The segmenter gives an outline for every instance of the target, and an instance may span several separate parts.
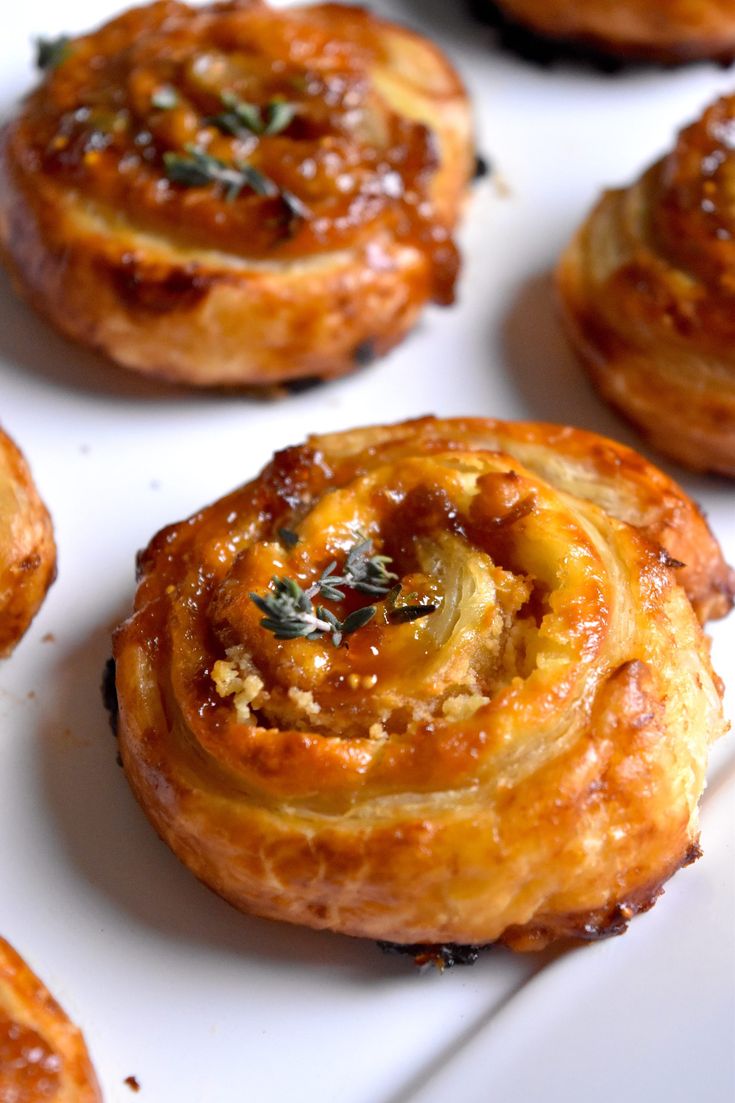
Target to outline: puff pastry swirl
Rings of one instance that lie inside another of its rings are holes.
[[[54,577],[56,554],[50,517],[37,492],[27,465],[21,453],[11,440],[0,429],[0,657],[7,656],[24,633],[38,610]]]
[[[131,369],[194,385],[271,384],[290,379],[339,376],[389,349],[404,336],[428,300],[451,303],[460,260],[452,235],[474,163],[468,100],[460,79],[438,48],[417,34],[350,6],[330,3],[276,10],[259,0],[237,0],[196,8],[168,0],[133,9],[68,45],[0,137],[0,240],[19,287],[42,313],[67,335],[94,347]]]
[[[724,614],[732,603],[733,579],[700,513],[675,484],[634,452],[605,439],[569,428],[474,419],[444,421],[427,419],[318,437],[278,454],[258,478],[188,520],[162,531],[142,554],[135,613],[115,634],[121,754],[128,780],[159,834],[198,877],[239,908],[268,917],[403,943],[504,943],[529,950],[565,936],[590,938],[618,932],[657,897],[662,882],[697,853],[697,813],[709,743],[725,730],[718,683],[690,597],[703,616]],[[340,564],[358,532],[391,561],[404,600],[434,605],[434,613],[407,623],[381,598],[374,618],[337,648],[327,638],[279,640],[261,626],[261,614],[249,595],[266,593],[273,576],[289,576],[305,587],[333,560]]]
[[[735,53],[735,11],[730,0],[496,0],[494,6],[534,31],[555,39],[576,42],[604,52],[629,58],[665,62],[684,62],[702,58],[731,60]]]
[[[681,133],[673,150],[628,188],[606,192],[573,239],[558,266],[558,283],[564,319],[574,347],[600,393],[632,421],[658,449],[692,469],[735,476],[735,222],[731,198],[735,175],[732,135],[735,129],[735,97],[729,96],[711,105],[700,119]]]
[[[5,1103],[101,1103],[101,1096],[94,1071],[81,1032],[73,1025],[42,983],[10,945],[0,937],[0,1102]]]

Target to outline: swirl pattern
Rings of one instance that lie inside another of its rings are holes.
[[[733,281],[735,274],[733,186],[735,179],[735,96],[714,102],[699,120],[682,132],[673,151],[654,165],[632,187],[605,193],[562,257],[557,274],[565,323],[577,353],[601,393],[639,427],[657,448],[693,469],[735,476],[735,358],[732,351],[735,335]]]
[[[337,376],[393,346],[410,328],[427,299],[451,303],[460,260],[452,235],[474,162],[469,107],[461,82],[439,49],[416,34],[351,7],[333,4],[275,10],[260,0],[239,0],[195,8],[170,0],[126,12],[97,31],[68,42],[0,141],[0,239],[17,281],[34,304],[68,335],[95,346],[128,367],[192,384],[271,383],[303,376]]]
[[[724,614],[732,602],[733,578],[697,509],[672,482],[632,451],[578,430],[479,420],[427,420],[319,437],[279,454],[255,481],[156,537],[141,558],[136,613],[115,635],[121,752],[128,780],[159,833],[197,876],[238,907],[269,917],[399,942],[504,942],[523,950],[561,938],[615,934],[657,897],[662,882],[697,852],[697,813],[709,743],[724,730],[720,691],[690,596],[703,616]],[[376,615],[336,647],[330,637],[281,639],[264,629],[253,595],[267,594],[272,578],[290,576],[304,588],[345,557],[357,534],[388,559],[402,591],[377,598],[350,592],[331,606],[340,619],[372,600]],[[399,614],[407,601],[433,612],[410,621]]]

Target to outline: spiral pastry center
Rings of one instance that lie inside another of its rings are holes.
[[[223,654],[212,670],[219,697],[233,698],[240,721],[266,728],[312,730],[330,736],[379,738],[414,734],[423,726],[469,721],[510,688],[570,666],[594,650],[606,609],[601,565],[591,529],[516,462],[503,454],[448,454],[383,466],[326,495],[295,523],[293,548],[272,540],[255,543],[237,558],[213,598],[209,617]],[[281,640],[266,632],[251,593],[267,594],[273,579],[292,577],[305,592],[331,563],[342,564],[357,536],[370,539],[372,547],[389,558],[397,586],[380,597],[347,591],[343,601],[327,603],[340,621],[355,610],[374,603],[375,616],[336,647],[329,636]],[[411,620],[401,611],[418,607],[430,612]]]

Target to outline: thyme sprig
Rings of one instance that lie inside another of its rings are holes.
[[[409,604],[399,606],[396,604],[402,592],[402,587],[398,584],[386,595],[387,617],[390,624],[400,624],[411,623],[437,611],[438,605],[431,603],[420,603],[413,604],[409,603],[419,595],[416,594],[408,595]]]
[[[186,145],[184,154],[168,150],[164,155],[164,165],[167,178],[172,182],[187,187],[203,187],[213,183],[221,189],[227,202],[234,202],[245,188],[262,197],[279,199],[285,208],[288,222],[310,218],[310,212],[300,199],[288,190],[280,188],[273,180],[245,161],[236,161],[230,165],[209,154],[198,145]]]
[[[260,196],[277,197],[280,193],[275,183],[247,162],[237,161],[230,165],[208,154],[198,146],[187,145],[183,154],[171,151],[164,153],[164,163],[167,176],[170,181],[189,187],[197,187],[214,184],[222,188],[226,200],[231,202],[239,196],[243,189],[248,188]]]
[[[234,92],[224,92],[221,96],[221,101],[226,110],[208,118],[207,122],[227,134],[237,137],[243,137],[251,135],[268,136],[280,133],[289,126],[296,114],[297,108],[295,104],[272,98],[265,107],[241,100]]]
[[[337,568],[336,562],[332,562],[325,570],[317,583],[323,596],[329,600],[343,600],[345,595],[343,589],[347,588],[371,595],[382,596],[388,593],[398,576],[387,570],[387,566],[392,560],[388,556],[368,554],[372,551],[372,540],[363,537],[349,550],[341,576],[337,576],[333,573]]]
[[[334,646],[339,647],[345,637],[367,624],[377,613],[375,605],[356,610],[342,621],[331,611],[320,605],[315,607],[312,600],[318,590],[318,583],[305,591],[294,579],[275,577],[271,580],[271,593],[265,596],[251,593],[250,598],[265,616],[260,623],[262,627],[273,633],[276,639],[289,640],[298,638],[317,639],[325,634],[330,635]]]
[[[61,35],[54,39],[39,37],[35,40],[36,50],[36,64],[39,69],[46,71],[54,69],[69,57],[71,52],[71,38],[67,35]]]
[[[428,604],[396,606],[396,601],[401,592],[401,585],[391,585],[399,577],[387,569],[392,559],[384,555],[372,555],[372,540],[361,536],[347,554],[341,575],[336,574],[337,561],[331,562],[316,581],[304,590],[295,579],[276,576],[271,579],[271,590],[266,596],[250,593],[250,598],[264,615],[259,624],[280,640],[303,638],[313,640],[329,634],[335,647],[339,647],[345,638],[369,623],[376,616],[377,606],[371,605],[355,610],[342,620],[322,605],[313,605],[317,595],[328,601],[343,601],[348,590],[387,598],[389,623],[409,623],[436,611],[437,606]],[[279,534],[288,533],[287,545],[293,548],[295,534],[287,530],[279,530]]]

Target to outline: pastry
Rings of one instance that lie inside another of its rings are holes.
[[[0,939],[0,1102],[5,1103],[101,1103],[101,1097],[92,1065],[81,1032],[71,1022],[39,979],[5,940]]]
[[[708,745],[725,730],[720,689],[697,616],[723,615],[732,604],[735,581],[699,511],[675,484],[636,453],[593,434],[549,425],[426,419],[317,437],[279,453],[254,481],[156,537],[139,558],[140,581],[133,615],[115,634],[120,751],[129,783],[159,834],[199,878],[237,907],[267,917],[405,944],[502,942],[525,951],[566,937],[593,938],[622,931],[632,915],[651,906],[666,879],[698,853],[697,804],[703,787]]]
[[[730,61],[735,55],[735,9],[730,0],[495,0],[492,6],[527,28],[542,35],[568,43],[577,43],[603,53],[629,58],[674,63],[704,58],[712,58]]]
[[[732,135],[735,130],[735,95],[712,104],[700,119],[681,133],[673,150],[628,188],[606,192],[567,248],[558,267],[558,284],[565,324],[576,352],[600,393],[641,430],[655,447],[692,469],[735,476],[735,249],[735,217],[730,198],[735,179]]]
[[[439,49],[421,36],[355,8],[336,4],[272,9],[260,0],[234,0],[201,8],[166,0],[128,11],[86,37],[41,44],[44,78],[0,136],[0,241],[17,285],[35,307],[64,333],[139,372],[199,386],[254,384],[339,376],[389,350],[411,329],[427,300],[450,304],[460,263],[452,234],[474,165],[469,106],[461,81]]]
[[[0,657],[6,657],[25,632],[40,606],[55,575],[55,550],[51,520],[37,492],[25,460],[13,442],[0,429]]]

